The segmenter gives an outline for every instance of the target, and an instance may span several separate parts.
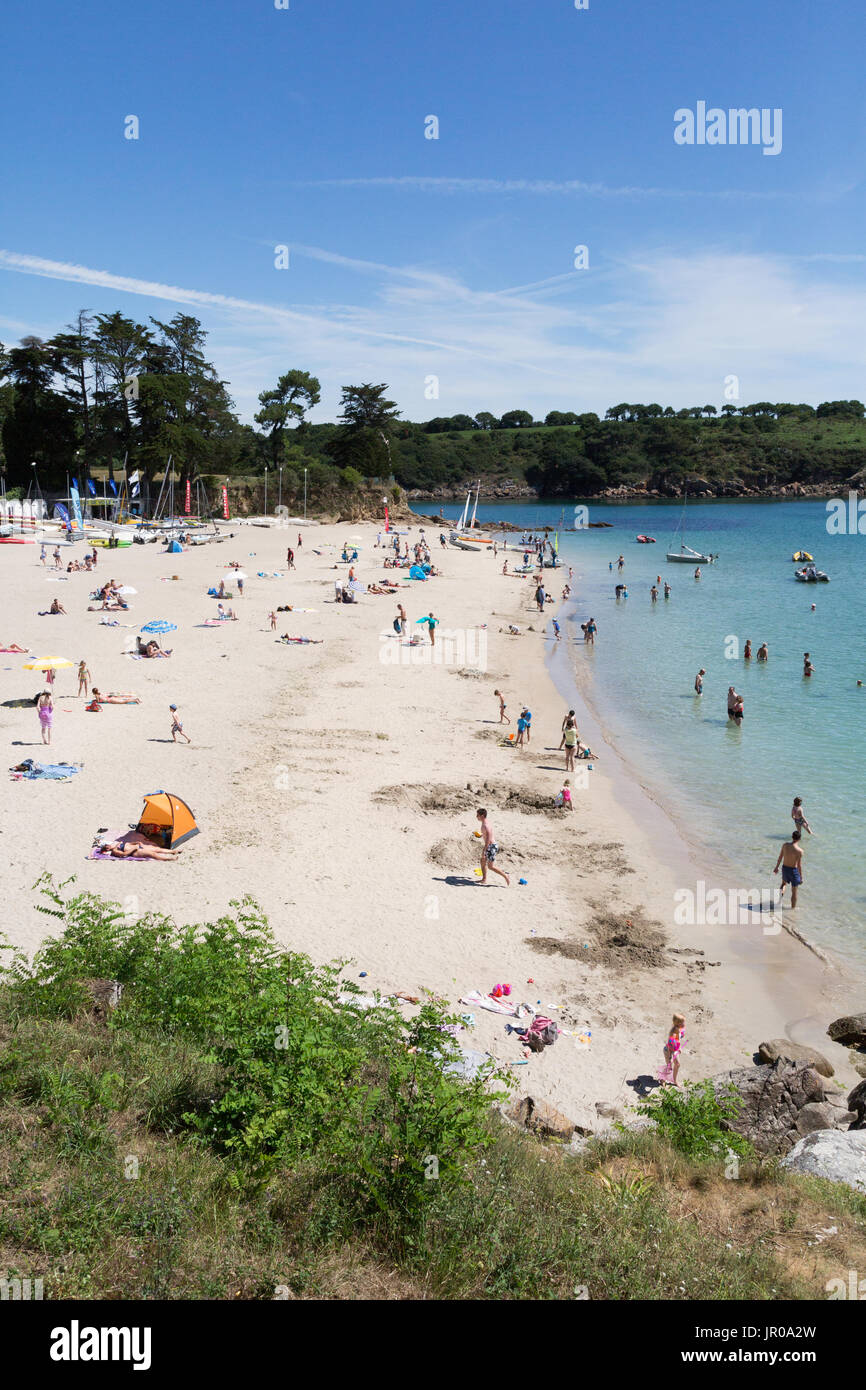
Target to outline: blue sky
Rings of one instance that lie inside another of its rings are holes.
[[[3,138],[0,189],[0,341],[58,331],[81,308],[165,319],[180,310],[197,314],[208,331],[210,352],[244,419],[251,419],[259,392],[290,367],[309,369],[323,381],[323,400],[313,418],[334,418],[341,384],[383,380],[408,418],[509,408],[599,410],[620,401],[723,405],[726,377],[738,377],[740,402],[866,397],[863,150],[866,139],[862,5],[732,0],[723,5],[597,0],[577,11],[572,0],[294,0],[282,11],[269,0],[63,5],[9,0],[4,10],[0,87]],[[680,146],[673,141],[674,111],[702,102],[719,107],[782,108],[784,141],[777,157],[754,145]],[[274,247],[290,245],[290,269],[276,270]],[[139,140],[123,138],[128,115],[140,118]],[[575,246],[588,246],[589,268],[574,270]],[[439,140],[425,140],[425,117],[438,116]],[[424,397],[430,377],[438,378],[439,399]]]

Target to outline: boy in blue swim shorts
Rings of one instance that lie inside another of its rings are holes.
[[[801,837],[801,830],[795,830],[792,834],[790,842],[786,842],[780,851],[774,873],[778,872],[781,864],[782,872],[782,882],[780,899],[784,897],[785,886],[791,886],[791,909],[795,908],[797,904],[798,890],[803,881],[803,851],[799,844]]]

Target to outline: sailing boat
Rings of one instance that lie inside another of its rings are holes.
[[[713,563],[716,557],[712,555],[704,554],[686,545],[684,539],[685,532],[684,527],[687,496],[687,489],[684,488],[683,509],[680,521],[675,532],[675,537],[682,532],[680,550],[667,552],[666,558],[668,562],[676,562],[694,564],[706,564]]]
[[[492,539],[475,530],[475,521],[480,490],[480,480],[476,488],[476,495],[468,530],[466,528],[467,517],[471,498],[471,487],[468,494],[461,518],[455,530],[450,531],[449,542],[452,546],[465,550],[480,551],[489,548],[492,544]]]

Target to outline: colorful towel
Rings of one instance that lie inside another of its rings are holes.
[[[29,768],[22,764],[20,769],[9,769],[23,779],[32,780],[42,779],[47,780],[67,780],[78,773],[79,767],[69,764],[40,764],[29,759],[25,762],[30,764]]]

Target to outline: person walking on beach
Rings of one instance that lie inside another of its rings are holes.
[[[811,835],[813,833],[804,813],[802,805],[802,799],[798,796],[793,799],[791,815],[795,824],[795,828],[802,833],[803,828]]]
[[[539,583],[535,595],[535,600],[537,604],[539,612],[543,614],[544,607],[546,596],[543,584]]]
[[[290,546],[287,550],[287,569],[294,569],[294,552]]]
[[[667,1084],[678,1085],[677,1079],[680,1067],[681,1050],[685,1037],[685,1017],[681,1014],[675,1012],[663,1052],[665,1065],[657,1074],[659,1080],[663,1085]]]
[[[88,697],[88,685],[92,678],[88,669],[85,660],[80,660],[78,670],[78,698],[82,693],[82,686],[85,699]]]
[[[298,533],[297,541],[298,549],[302,548],[303,541],[302,538],[302,534]]]
[[[398,613],[399,630],[401,637],[405,637],[406,633],[406,625],[407,621],[405,609],[401,602],[397,604]]]
[[[61,557],[59,547],[55,547],[53,552],[54,564],[55,569],[61,569]]]
[[[480,883],[486,885],[488,868],[505,880],[506,886],[510,885],[509,875],[503,870],[496,868],[494,861],[499,850],[487,820],[487,809],[479,808],[476,813],[476,817],[480,824],[482,839],[481,858],[480,862],[481,874]]]
[[[244,581],[239,575],[236,579],[239,597],[244,597]]]
[[[561,639],[561,634],[560,625],[556,618],[552,618],[552,625],[556,641],[559,642]]]
[[[780,906],[784,893],[785,887],[791,885],[791,909],[796,908],[799,888],[803,881],[803,851],[800,845],[801,833],[798,828],[792,832],[791,840],[782,846],[773,873],[777,873],[781,864],[782,870],[782,882],[780,894]]]
[[[189,744],[191,741],[188,736],[184,733],[182,723],[179,717],[177,704],[170,704],[170,709],[172,717],[171,729],[172,741],[176,743],[178,734]]]
[[[269,614],[270,630],[277,630],[277,620],[275,611],[271,611]]]
[[[40,563],[44,566],[46,562],[46,548],[44,544],[41,544],[40,557]]]
[[[493,694],[499,698],[500,718],[498,723],[511,725],[511,721],[506,712],[506,702],[500,690],[495,689]]]
[[[694,687],[695,691],[698,696],[702,695],[703,683],[703,678],[706,673],[703,667],[701,668],[695,678]]]
[[[51,745],[51,733],[54,707],[51,693],[49,691],[40,693],[37,703],[37,710],[43,744]]]

